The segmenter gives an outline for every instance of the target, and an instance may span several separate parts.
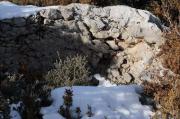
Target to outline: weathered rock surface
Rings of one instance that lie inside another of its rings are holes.
[[[56,9],[46,9],[48,10],[44,10],[40,11],[40,15],[45,18],[51,20],[53,20],[62,19],[63,17],[61,14],[60,10]]]
[[[152,72],[164,70],[160,66],[161,62],[155,58],[156,55],[159,51],[159,47],[163,44],[165,40],[162,36],[163,27],[159,19],[149,12],[125,6],[115,6],[100,8],[95,6],[78,4],[71,4],[67,6],[61,6],[57,9],[48,9],[40,11],[38,14],[25,18],[17,18],[1,20],[0,23],[0,65],[1,69],[14,72],[20,70],[22,66],[27,65],[28,69],[35,70],[47,70],[53,66],[53,62],[57,57],[57,51],[60,55],[63,58],[69,55],[80,54],[87,55],[89,61],[93,68],[99,72],[105,73],[110,80],[117,83],[128,83],[132,82],[139,83],[143,78],[141,77],[151,77]]]

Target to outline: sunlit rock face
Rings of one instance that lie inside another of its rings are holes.
[[[161,23],[159,19],[149,12],[125,6],[96,7],[96,6],[80,4],[71,4],[67,6],[60,6],[55,9],[48,9],[37,12],[37,14],[24,18],[23,17],[19,18],[5,19],[0,21],[0,62],[1,66],[4,71],[16,72],[21,69],[21,66],[27,66],[27,69],[36,71],[37,70],[46,71],[52,68],[54,62],[57,57],[57,51],[62,58],[71,55],[79,54],[86,55],[94,73],[100,72],[110,80],[117,83],[128,83],[132,82],[139,83],[144,79],[150,79],[152,72],[164,70],[161,63],[156,57],[160,47],[164,42],[165,40],[162,36],[163,25]]]

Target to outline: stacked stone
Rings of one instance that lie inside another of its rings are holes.
[[[103,70],[111,81],[118,83],[130,83],[132,82],[139,83],[142,76],[145,76],[144,71],[149,78],[146,71],[151,72],[154,68],[159,69],[152,63],[161,64],[155,57],[159,51],[159,47],[163,44],[165,40],[162,36],[162,26],[158,18],[157,18],[152,14],[147,11],[137,9],[125,6],[114,6],[101,8],[91,5],[75,4],[71,4],[67,6],[61,6],[57,9],[49,9],[43,10],[36,14],[27,18],[15,18],[3,20],[0,21],[0,57],[1,55],[0,63],[2,66],[13,71],[20,70],[22,65],[27,65],[27,68],[33,70],[47,70],[53,66],[53,62],[57,57],[57,52],[59,52],[62,57],[69,55],[80,54],[87,55],[91,66],[95,69]],[[110,61],[102,63],[108,55]],[[106,67],[102,65],[109,65]]]

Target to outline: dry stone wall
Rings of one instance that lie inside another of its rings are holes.
[[[63,58],[69,55],[81,54],[88,56],[88,61],[94,72],[99,72],[107,76],[107,78],[116,83],[128,83],[133,82],[138,83],[145,79],[151,79],[151,75],[156,71],[160,73],[165,69],[161,66],[161,62],[156,57],[160,49],[159,49],[165,40],[162,36],[163,25],[161,24],[160,20],[148,11],[140,10],[125,6],[117,6],[105,7],[103,8],[90,5],[75,4],[71,4],[67,6],[61,6],[57,9],[49,9],[43,10],[34,15],[24,18],[19,18],[5,19],[0,21],[0,67],[2,71],[17,72],[23,67],[27,67],[27,69],[34,71],[48,71],[53,65],[53,63],[57,57],[57,51],[60,55]]]

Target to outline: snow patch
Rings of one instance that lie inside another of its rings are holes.
[[[18,108],[21,107],[22,102],[20,102],[16,104],[11,104],[10,107],[10,118],[13,119],[21,119],[21,117],[18,111]]]
[[[118,86],[116,84],[112,84],[110,81],[105,79],[106,78],[99,75],[101,74],[95,74],[94,77],[95,78],[99,81],[99,83],[98,87],[107,87]]]
[[[50,114],[43,116],[43,119],[66,119],[61,116],[62,115],[57,114],[53,113],[55,114]]]
[[[0,1],[0,19],[6,19],[16,17],[27,17],[34,14],[39,11],[43,9],[56,8],[58,8],[58,6],[53,6],[43,7],[39,7],[31,5],[22,6],[14,4],[10,2],[6,1],[2,1],[1,3]]]
[[[150,119],[152,112],[150,108],[150,107],[142,105],[139,101],[139,96],[136,91],[136,90],[140,88],[136,85],[131,85],[125,86],[127,85],[121,85],[123,86],[105,87],[100,87],[80,86],[76,86],[72,87],[73,91],[73,103],[72,110],[74,110],[78,107],[80,107],[82,116],[82,119],[90,119],[87,115],[88,109],[88,105],[90,105],[92,109],[93,117],[90,118],[93,119],[104,119],[105,116],[109,119]],[[44,115],[43,118],[46,119],[52,119],[52,115],[54,119],[64,119],[58,114],[58,110],[61,105],[63,105],[63,97],[66,87],[62,87],[64,88],[58,88],[54,90],[51,92],[51,96],[53,100],[53,104],[52,105],[48,107],[43,107],[40,112]]]

